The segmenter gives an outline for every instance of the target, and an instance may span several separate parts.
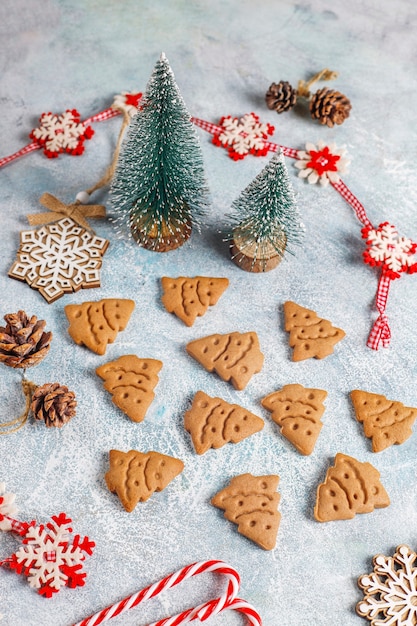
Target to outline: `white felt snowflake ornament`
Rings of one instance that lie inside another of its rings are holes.
[[[91,139],[95,131],[91,127],[81,122],[80,115],[76,109],[71,109],[59,115],[48,113],[43,113],[40,118],[40,126],[32,130],[30,137],[44,149],[44,154],[49,158],[53,158],[58,157],[60,153],[66,152],[72,155],[81,155],[84,151],[84,143],[85,139]]]
[[[233,118],[229,116],[221,118],[219,125],[222,130],[213,136],[213,144],[219,146],[227,148],[230,156],[233,160],[239,160],[250,154],[257,156],[265,156],[269,150],[266,142],[268,135],[272,135],[275,129],[272,125],[259,122],[259,117],[254,113],[249,113],[240,118]]]
[[[338,183],[340,179],[340,174],[345,172],[350,162],[345,156],[347,151],[343,148],[337,148],[334,143],[327,146],[324,142],[319,141],[316,147],[313,143],[307,143],[305,151],[299,150],[297,153],[297,159],[294,165],[299,171],[298,176],[306,179],[311,184],[319,183],[323,186],[327,186],[330,182],[334,184]]]
[[[21,231],[20,236],[20,245],[17,255],[17,259],[8,272],[10,277],[27,282],[32,288],[37,289],[46,300],[50,303],[67,293],[78,291],[81,288],[100,287],[100,271],[102,263],[102,257],[106,251],[109,243],[106,239],[95,236],[74,222],[71,218],[66,217],[54,223],[46,225],[37,230]]]
[[[140,107],[140,101],[142,97],[142,93],[140,92],[136,93],[123,91],[121,93],[116,95],[113,102],[111,106],[115,109],[120,111],[124,114],[126,114],[130,117],[133,117],[138,111]]]
[[[57,516],[53,516],[51,522],[37,526],[33,523],[29,525],[24,536],[23,545],[8,561],[9,567],[19,573],[27,576],[30,586],[36,588],[39,594],[49,598],[65,586],[72,588],[84,585],[86,574],[82,570],[86,555],[91,555],[96,544],[87,537],[80,538],[80,534],[70,538],[72,520],[63,512]]]
[[[372,266],[380,266],[385,274],[393,279],[398,278],[403,272],[414,273],[417,271],[417,260],[414,255],[417,251],[417,244],[405,237],[400,236],[395,226],[387,222],[383,222],[377,229],[373,228],[366,228],[362,229],[362,237],[366,239],[367,249],[363,254],[365,262]]]
[[[360,577],[358,583],[364,594],[364,599],[357,603],[356,610],[359,615],[369,620],[372,626],[415,626],[417,622],[417,569],[416,564],[417,554],[405,545],[400,545],[392,557],[381,555],[375,556],[373,560],[373,572]]]
[[[6,489],[4,482],[0,482],[0,530],[5,531],[11,530],[12,526],[9,518],[13,516],[17,512],[17,508],[15,504],[15,494],[10,493],[6,493],[5,489]]]

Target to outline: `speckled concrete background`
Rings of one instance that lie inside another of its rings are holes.
[[[0,571],[0,611],[7,626],[67,626],[195,560],[222,558],[237,568],[242,576],[241,595],[258,608],[266,626],[357,626],[365,622],[353,610],[361,596],[355,579],[370,569],[373,554],[391,552],[401,542],[417,548],[416,437],[375,455],[354,416],[348,393],[360,387],[416,407],[416,320],[417,300],[416,277],[406,276],[392,285],[388,308],[393,336],[391,348],[374,352],[364,346],[371,324],[378,273],[363,264],[360,226],[348,205],[333,191],[304,185],[288,162],[306,228],[305,246],[268,275],[250,275],[233,266],[219,232],[232,202],[266,162],[252,157],[235,164],[199,130],[213,206],[202,235],[195,233],[185,247],[167,254],[152,253],[116,239],[110,223],[97,224],[96,232],[112,241],[104,260],[101,290],[81,291],[49,306],[35,290],[6,276],[18,246],[19,231],[27,227],[25,216],[39,209],[38,199],[45,190],[67,201],[97,180],[110,160],[121,119],[95,124],[96,133],[82,157],[48,160],[36,152],[0,171],[1,248],[0,257],[1,315],[23,309],[46,320],[55,337],[49,356],[28,374],[38,384],[57,379],[78,393],[79,415],[62,430],[52,432],[32,422],[18,433],[0,439],[0,477],[17,496],[21,518],[44,520],[64,509],[74,520],[76,532],[89,535],[98,543],[94,557],[87,561],[88,579],[83,590],[65,589],[50,601],[40,597],[12,572]],[[118,91],[143,89],[161,50],[165,51],[191,114],[215,122],[223,115],[240,115],[253,110],[276,127],[274,141],[298,148],[321,139],[347,146],[353,162],[345,181],[364,204],[372,223],[392,220],[404,235],[417,239],[415,167],[417,117],[415,59],[417,10],[413,1],[381,2],[370,0],[336,1],[185,1],[5,0],[0,4],[0,156],[9,154],[24,145],[41,112],[77,107],[83,118],[109,106]],[[265,552],[243,538],[208,500],[237,473],[279,473],[282,521],[275,551]],[[320,524],[312,516],[316,488],[338,450],[375,465],[391,498],[391,507],[344,522]],[[197,457],[182,426],[184,409],[197,389],[241,404],[266,419],[264,431],[243,442]],[[128,515],[104,484],[109,448],[155,450],[182,458],[185,471],[165,490]],[[325,66],[341,72],[333,86],[349,96],[353,104],[351,118],[333,131],[314,123],[301,108],[279,117],[265,107],[263,96],[271,81],[304,79]],[[188,341],[214,332],[257,330],[266,364],[242,393],[203,370],[183,350]],[[313,455],[304,458],[283,438],[260,403],[260,398],[292,381],[328,390],[324,425]],[[156,398],[144,422],[137,426],[115,409],[93,370],[101,363],[129,352],[164,361]],[[137,304],[129,325],[102,358],[74,345],[68,334],[63,305],[114,296],[133,298]],[[289,298],[317,311],[348,333],[330,358],[293,363],[283,327],[282,303]],[[190,329],[162,309],[159,277],[185,275],[228,276],[231,285],[218,304]],[[223,589],[222,582],[207,575],[111,622],[115,625],[144,624],[210,598]],[[2,366],[0,384],[2,421],[20,413],[19,373]],[[10,536],[0,537],[0,557],[8,556],[18,543]],[[212,621],[229,626],[244,623],[239,615],[226,614]],[[96,196],[106,204],[106,191]]]

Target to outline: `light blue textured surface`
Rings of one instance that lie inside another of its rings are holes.
[[[378,272],[362,264],[360,227],[350,207],[331,189],[312,188],[298,178],[290,160],[288,165],[306,228],[305,245],[275,270],[264,275],[247,275],[232,264],[219,233],[233,200],[267,162],[250,156],[237,164],[210,143],[210,136],[199,130],[213,207],[205,229],[179,250],[165,254],[152,253],[116,239],[110,223],[94,225],[98,234],[112,240],[104,259],[101,290],[81,291],[49,306],[35,290],[6,276],[18,248],[19,231],[28,227],[24,216],[39,209],[38,199],[45,190],[68,202],[98,179],[109,162],[121,120],[117,118],[94,126],[96,133],[82,157],[48,160],[36,152],[0,170],[1,249],[0,262],[1,315],[23,309],[46,320],[55,337],[48,358],[27,373],[37,383],[58,380],[78,393],[78,416],[62,430],[50,430],[32,422],[18,433],[0,439],[0,477],[17,496],[21,519],[43,521],[63,509],[73,518],[75,530],[96,540],[96,554],[86,562],[87,584],[82,590],[64,589],[50,601],[38,596],[18,575],[0,570],[0,611],[7,626],[66,626],[196,560],[219,557],[237,568],[242,577],[241,596],[257,606],[266,626],[359,626],[365,622],[353,610],[361,595],[355,579],[370,569],[373,554],[389,553],[401,542],[417,548],[416,434],[403,444],[373,455],[352,410],[348,393],[358,387],[416,406],[416,366],[417,276],[406,276],[393,283],[387,308],[393,335],[391,348],[374,352],[364,346],[371,324]],[[41,112],[77,107],[83,118],[109,106],[118,91],[143,89],[161,50],[165,51],[191,114],[215,122],[223,115],[241,115],[252,110],[277,127],[273,140],[298,148],[321,139],[347,145],[353,163],[344,180],[364,204],[373,224],[391,219],[404,235],[417,239],[415,167],[417,115],[415,62],[417,53],[415,2],[366,0],[232,1],[193,1],[4,0],[0,4],[0,157],[23,147]],[[208,501],[235,473],[279,473],[282,520],[275,551],[265,552],[242,537]],[[335,454],[340,451],[377,466],[392,506],[350,521],[320,524],[313,519],[315,492]],[[109,448],[155,450],[183,458],[186,470],[166,489],[128,515],[104,484]],[[264,431],[241,443],[197,457],[182,426],[184,409],[197,389],[243,405],[265,419]],[[314,123],[302,109],[278,117],[264,106],[264,93],[272,81],[306,79],[325,66],[341,73],[333,86],[351,97],[353,112],[345,124],[332,130]],[[184,345],[193,338],[237,330],[256,330],[265,356],[264,368],[241,393],[206,372],[186,355]],[[303,458],[281,435],[259,402],[266,394],[292,382],[328,390],[324,426],[312,456]],[[100,364],[126,353],[161,359],[164,363],[155,399],[143,424],[134,424],[116,409],[93,370]],[[133,298],[137,304],[128,327],[101,358],[74,344],[68,335],[64,304],[117,296]],[[288,298],[315,310],[346,331],[346,338],[327,359],[293,363],[283,327],[282,304]],[[228,276],[231,286],[216,305],[190,329],[162,309],[160,276],[199,275]],[[207,599],[224,589],[223,582],[205,575],[110,623],[127,625],[144,624]],[[2,422],[21,412],[20,373],[2,366],[0,380]],[[19,543],[7,535],[0,537],[0,558],[8,556]],[[244,623],[239,615],[225,614],[211,622],[231,626]],[[109,196],[104,192],[96,196],[105,203]]]

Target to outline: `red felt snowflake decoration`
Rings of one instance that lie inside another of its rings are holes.
[[[405,237],[399,235],[396,227],[388,222],[383,222],[377,229],[370,227],[366,227],[362,229],[362,237],[366,239],[367,249],[363,254],[364,260],[368,265],[381,267],[384,274],[393,279],[399,278],[402,273],[408,273],[412,274],[417,272],[417,261],[414,256],[417,251],[417,244]]]
[[[33,522],[29,524],[23,539],[23,546],[8,559],[9,567],[17,573],[27,576],[30,586],[36,588],[39,594],[48,598],[65,586],[72,588],[85,585],[86,574],[83,570],[83,565],[86,555],[92,555],[95,544],[86,537],[81,538],[80,535],[75,535],[73,539],[68,538],[72,530],[70,525],[72,521],[65,513],[61,513],[57,516],[53,516],[51,522],[37,526]]]
[[[5,484],[0,482],[0,530],[11,531],[20,536],[23,544],[14,554],[0,562],[0,566],[7,566],[19,574],[25,575],[28,579],[30,586],[36,588],[39,594],[49,598],[65,586],[72,588],[85,585],[86,574],[83,570],[83,563],[87,555],[92,556],[95,543],[86,536],[76,535],[71,539],[72,529],[71,525],[72,521],[64,512],[52,517],[50,523],[37,525],[35,521],[27,522],[16,520],[12,516],[17,510],[14,503],[15,498],[14,494],[5,493]]]
[[[234,160],[240,160],[249,154],[256,156],[265,156],[269,148],[266,141],[269,135],[272,135],[275,129],[271,124],[260,123],[259,118],[255,113],[249,113],[240,118],[233,118],[232,116],[222,117],[219,123],[221,131],[216,132],[213,138],[213,145],[224,147],[228,150],[230,157]]]
[[[43,113],[40,118],[40,126],[32,130],[29,136],[36,143],[43,148],[44,154],[49,158],[55,158],[64,152],[74,155],[81,155],[84,151],[84,141],[91,138],[94,133],[92,127],[81,122],[79,113],[76,109],[68,110],[59,115],[48,113]]]

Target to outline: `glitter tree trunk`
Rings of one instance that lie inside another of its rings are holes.
[[[111,190],[115,222],[119,230],[130,232],[136,242],[143,247],[160,252],[171,250],[180,246],[189,238],[193,226],[199,226],[199,221],[209,206],[208,191],[205,180],[201,150],[197,135],[167,59],[163,53],[155,67],[147,86],[141,109],[132,119],[119,158]]]
[[[232,260],[242,269],[252,272],[264,272],[275,268],[281,260],[286,250],[292,252],[291,247],[293,243],[299,243],[304,231],[295,200],[295,196],[290,183],[283,156],[281,152],[274,156],[260,173],[232,204],[231,227],[227,238],[230,243],[230,249]]]

